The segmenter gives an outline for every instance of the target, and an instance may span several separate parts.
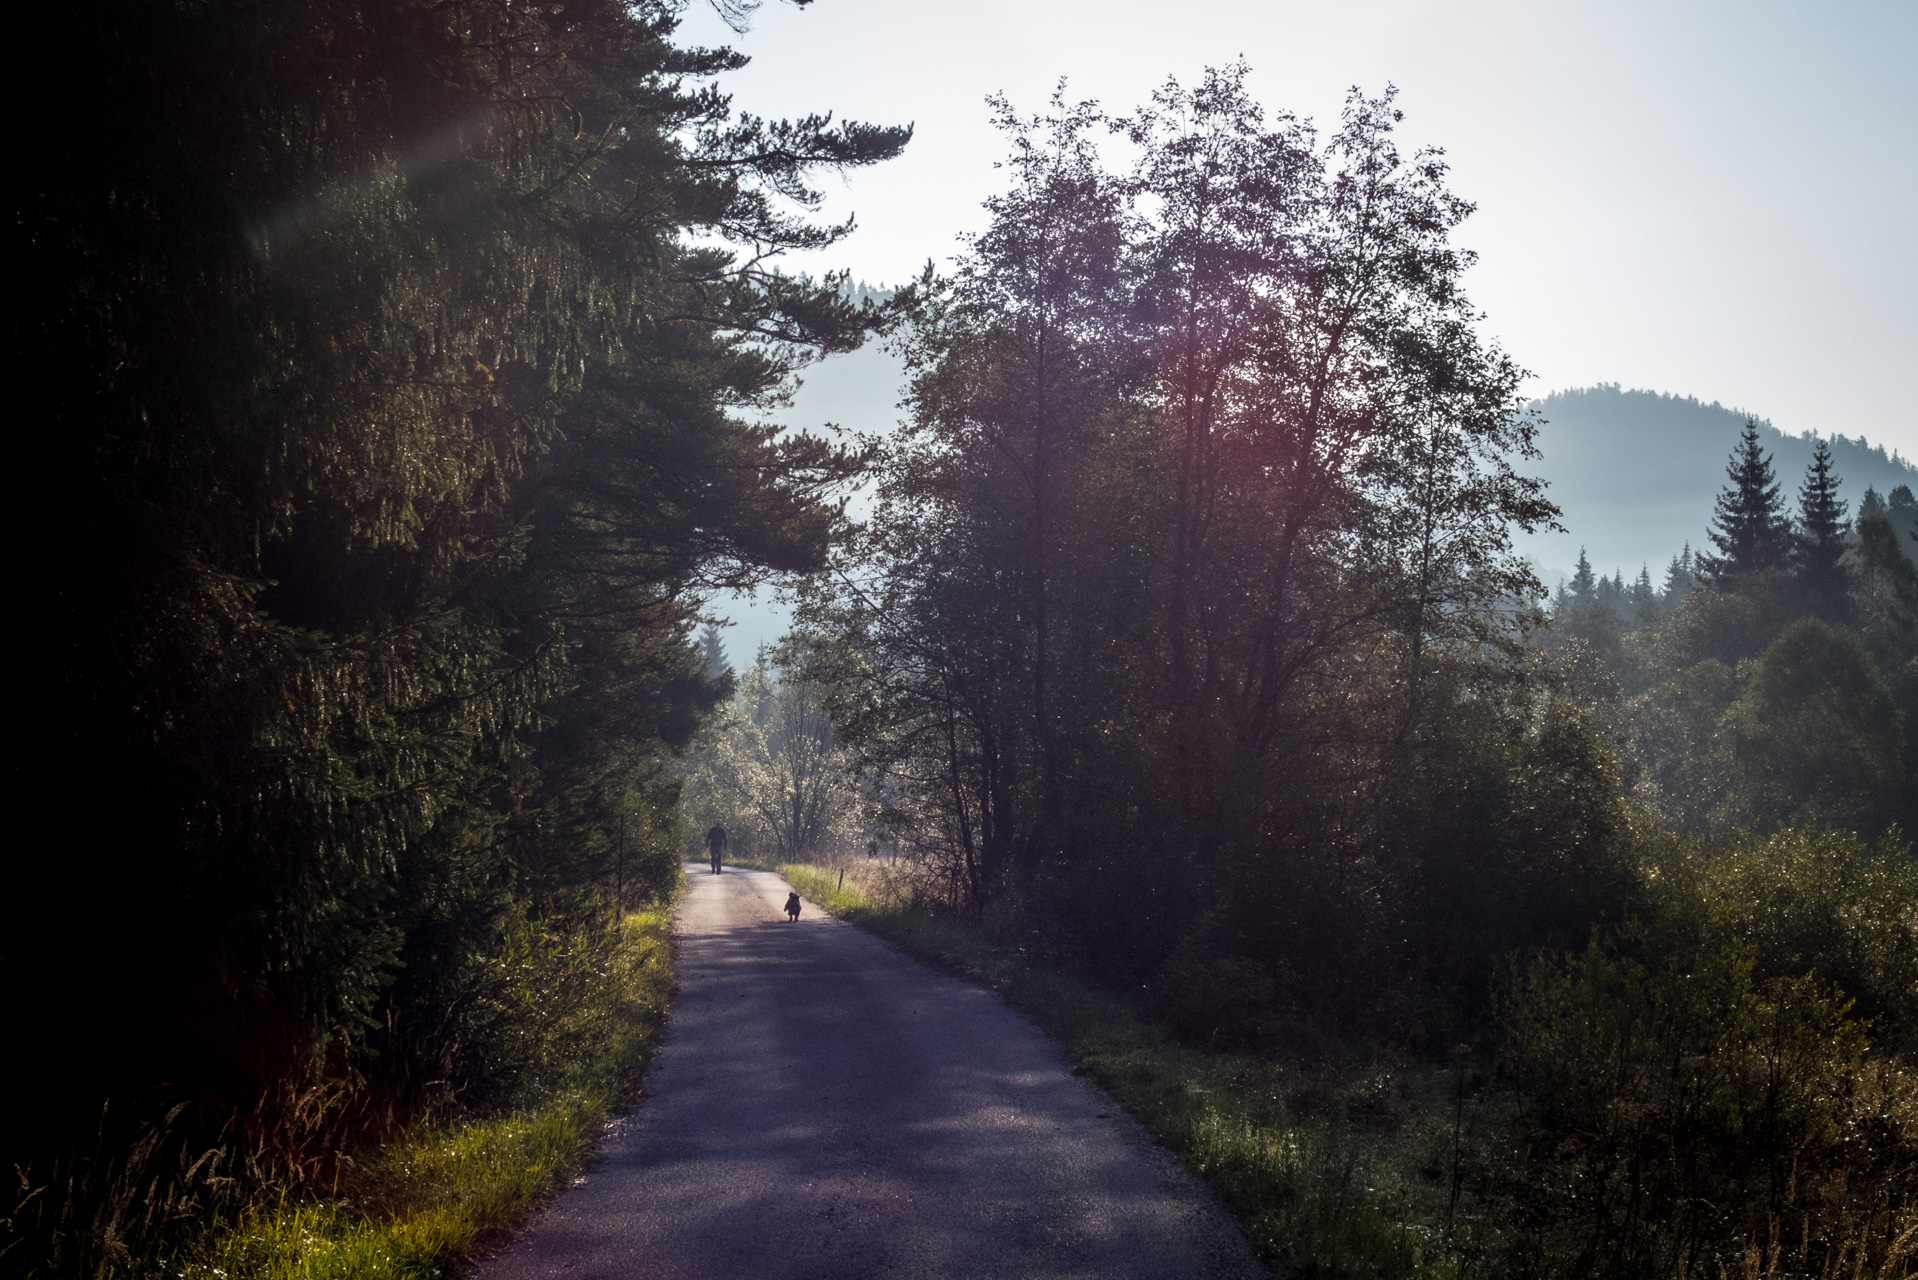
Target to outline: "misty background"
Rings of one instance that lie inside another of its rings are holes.
[[[1918,457],[1918,418],[1908,391],[1918,344],[1918,258],[1904,224],[1918,199],[1918,9],[1907,0],[1795,5],[1768,0],[1574,0],[1546,5],[1516,0],[1358,0],[1336,6],[1292,0],[1224,0],[1186,14],[1136,0],[982,0],[961,7],[839,0],[826,4],[764,3],[736,34],[706,5],[686,9],[687,38],[736,48],[753,62],[722,81],[736,108],[775,117],[831,108],[841,118],[913,124],[915,137],[898,160],[824,183],[823,217],[858,219],[855,235],[802,265],[895,284],[916,276],[929,258],[946,264],[964,235],[986,225],[981,200],[1002,186],[1004,149],[984,100],[1001,91],[1024,113],[1041,109],[1057,85],[1120,112],[1142,102],[1171,75],[1190,85],[1202,68],[1241,56],[1252,69],[1248,83],[1263,103],[1333,127],[1348,90],[1399,88],[1401,145],[1443,147],[1454,192],[1478,205],[1456,240],[1479,256],[1464,279],[1488,333],[1536,376],[1523,389],[1531,396],[1612,382],[1749,408],[1789,432],[1861,434]]]
[[[1596,573],[1633,579],[1643,564],[1657,583],[1681,548],[1704,549],[1714,500],[1726,481],[1726,463],[1747,416],[1757,419],[1789,506],[1794,504],[1818,434],[1791,434],[1773,425],[1761,407],[1731,406],[1690,396],[1606,384],[1555,391],[1531,402],[1545,420],[1538,441],[1542,456],[1521,468],[1548,481],[1566,531],[1517,535],[1517,547],[1531,560],[1548,590],[1570,578],[1583,547]],[[887,434],[899,420],[903,370],[898,358],[876,343],[809,368],[791,404],[769,415],[786,426],[816,430],[829,426],[857,434]],[[1827,437],[1851,514],[1868,486],[1884,496],[1901,484],[1918,488],[1918,464],[1867,434],[1833,433]],[[752,594],[726,594],[712,599],[708,612],[726,623],[723,642],[734,665],[750,664],[759,646],[774,644],[786,629],[790,613],[773,590]],[[863,509],[859,494],[849,506],[856,517]]]
[[[1453,189],[1479,206],[1457,238],[1478,256],[1466,277],[1489,333],[1534,375],[1524,387],[1550,418],[1536,472],[1549,480],[1569,531],[1523,540],[1549,588],[1572,567],[1583,544],[1597,572],[1659,570],[1688,541],[1698,548],[1743,414],[1759,418],[1789,500],[1795,497],[1814,433],[1829,438],[1853,513],[1864,490],[1914,482],[1918,419],[1908,388],[1918,347],[1918,259],[1895,211],[1918,204],[1918,5],[1892,0],[1845,4],[1471,1],[1363,0],[1333,7],[1294,0],[1225,0],[1187,18],[1136,0],[900,6],[877,0],[836,0],[828,5],[763,4],[739,33],[705,5],[687,8],[685,34],[701,43],[732,46],[753,60],[723,81],[736,107],[774,117],[830,107],[842,118],[912,123],[915,138],[898,160],[824,184],[823,216],[857,220],[854,235],[802,265],[895,284],[940,265],[986,223],[981,201],[1001,186],[1003,149],[984,99],[1003,92],[1020,111],[1038,110],[1056,88],[1118,108],[1143,101],[1169,74],[1189,83],[1202,66],[1238,55],[1264,103],[1328,125],[1351,88],[1398,87],[1405,144],[1443,147]],[[896,420],[898,363],[871,348],[815,366],[780,422],[880,432]],[[713,601],[735,660],[782,633],[784,612],[763,596]]]

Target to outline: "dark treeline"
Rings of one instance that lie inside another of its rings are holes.
[[[136,3],[38,13],[30,42],[61,117],[16,148],[14,363],[36,379],[31,475],[49,506],[29,575],[37,676],[22,789],[44,808],[44,841],[15,841],[2,944],[12,985],[5,1157],[22,1204],[9,1213],[9,1262],[91,1274],[172,1215],[191,1218],[261,1178],[318,1176],[347,1139],[432,1107],[495,1105],[522,1076],[491,958],[527,930],[562,941],[604,919],[615,891],[644,898],[670,886],[681,846],[671,754],[726,692],[688,642],[698,592],[820,565],[843,520],[828,493],[863,461],[833,443],[754,426],[749,415],[808,356],[857,347],[883,312],[771,265],[783,250],[827,246],[846,230],[808,222],[809,175],[895,155],[907,131],[812,118],[783,123],[736,116],[710,81],[744,63],[734,52],[675,45],[675,1],[303,3]]]
[[[1472,259],[1448,238],[1471,208],[1448,190],[1442,156],[1397,150],[1393,100],[1353,96],[1327,139],[1292,117],[1265,118],[1233,67],[1121,119],[1062,99],[1032,120],[1000,107],[1011,182],[953,274],[921,281],[904,337],[910,420],[881,458],[874,518],[804,601],[783,667],[823,695],[881,821],[929,879],[900,900],[960,913],[1005,942],[1128,991],[1187,1040],[1331,1081],[1269,1102],[1302,1125],[1329,1111],[1349,1152],[1376,1141],[1404,1149],[1405,1179],[1370,1203],[1382,1224],[1369,1245],[1313,1243],[1356,1214],[1350,1158],[1316,1193],[1280,1176],[1245,1213],[1296,1213],[1273,1248],[1305,1274],[1653,1275],[1905,1273],[1918,1195],[1913,1093],[1901,1062],[1918,1028],[1918,881],[1900,826],[1911,814],[1914,570],[1895,524],[1911,497],[1868,501],[1853,529],[1826,462],[1808,479],[1795,523],[1750,432],[1716,512],[1714,550],[1680,557],[1666,590],[1583,573],[1552,607],[1510,540],[1558,515],[1526,468],[1537,426],[1516,397],[1522,371],[1482,336],[1460,281]],[[1443,1124],[1417,1085],[1435,1068],[1446,1078]],[[1101,157],[1111,133],[1135,162],[1119,171]]]

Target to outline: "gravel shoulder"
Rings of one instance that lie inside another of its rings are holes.
[[[1266,1277],[1233,1220],[1189,1174],[1095,1087],[1071,1074],[1056,1045],[991,992],[936,973],[873,937],[808,905],[796,925],[782,914],[788,883],[773,873],[730,870],[717,877],[692,864],[677,921],[679,988],[665,1043],[654,1062],[643,1102],[614,1129],[589,1172],[478,1274],[488,1280],[540,1277],[811,1277]]]

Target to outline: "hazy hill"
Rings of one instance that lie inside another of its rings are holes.
[[[1551,482],[1550,497],[1562,508],[1567,534],[1521,538],[1521,548],[1539,565],[1550,586],[1558,573],[1569,573],[1583,544],[1595,568],[1604,574],[1622,568],[1629,580],[1647,562],[1657,583],[1668,561],[1688,539],[1696,550],[1705,540],[1715,497],[1724,484],[1727,459],[1748,414],[1719,404],[1602,384],[1596,387],[1558,392],[1532,403],[1547,420],[1539,438],[1544,457],[1529,468]],[[1899,484],[1918,486],[1918,466],[1861,438],[1833,436],[1830,441],[1842,494],[1854,515],[1867,485],[1884,495]],[[1760,417],[1761,433],[1792,511],[1813,450],[1813,438],[1782,434]]]
[[[888,434],[899,422],[904,368],[902,361],[877,341],[850,353],[832,357],[806,369],[792,403],[766,415],[768,420],[786,426],[819,432],[828,425],[860,435]],[[751,662],[758,646],[774,644],[786,630],[790,612],[768,590],[757,594],[721,593],[708,605],[713,616],[730,620],[722,642],[729,660],[738,666]],[[880,301],[885,293],[861,284],[851,291],[856,300],[863,288]],[[855,517],[863,515],[867,505],[862,494],[851,503]]]
[[[1549,587],[1571,572],[1582,544],[1601,573],[1622,569],[1630,579],[1644,562],[1660,584],[1666,564],[1688,539],[1695,549],[1704,543],[1715,497],[1725,481],[1725,465],[1746,414],[1720,405],[1644,391],[1623,391],[1616,384],[1559,392],[1534,402],[1547,420],[1540,437],[1544,458],[1523,465],[1549,481],[1569,533],[1520,538],[1521,549],[1536,562]],[[886,434],[898,422],[903,368],[898,358],[876,343],[808,369],[793,403],[771,416],[778,422],[817,430],[827,422],[858,433]],[[1918,488],[1918,466],[1881,448],[1840,436],[1831,441],[1844,496],[1854,515],[1867,484],[1885,494],[1901,483]],[[774,642],[785,628],[787,613],[764,592],[757,599],[727,595],[713,602],[713,613],[733,620],[724,641],[734,661],[749,661],[758,644]],[[1785,435],[1759,420],[1788,500],[1795,511],[1797,488],[1811,457],[1812,439]],[[881,298],[885,292],[861,283],[853,292]]]

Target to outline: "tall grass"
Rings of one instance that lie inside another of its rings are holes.
[[[530,1209],[573,1175],[593,1146],[613,1099],[611,1090],[582,1084],[539,1107],[490,1120],[450,1126],[423,1126],[380,1156],[372,1168],[383,1185],[377,1197],[359,1207],[352,1201],[286,1197],[276,1204],[255,1209],[180,1270],[182,1275],[198,1278],[257,1277],[263,1280],[365,1277],[369,1280],[416,1280],[443,1275],[449,1265],[471,1255],[478,1244],[519,1224]]]
[[[672,904],[663,902],[625,917],[607,954],[595,997],[580,1004],[551,1036],[565,1056],[526,1087],[535,1099],[491,1117],[426,1119],[353,1166],[327,1196],[287,1191],[271,1203],[260,1204],[169,1262],[101,1274],[167,1274],[198,1280],[420,1280],[446,1275],[524,1220],[529,1211],[573,1179],[618,1108],[631,1099],[661,1025],[673,979],[668,936]]]
[[[874,861],[778,868],[804,896],[940,967],[994,987],[1061,1044],[1074,1070],[1092,1078],[1220,1195],[1262,1257],[1296,1277],[1666,1277],[1702,1280],[1795,1276],[1887,1280],[1918,1274],[1918,1085],[1894,1057],[1866,1053],[1865,1031],[1827,984],[1802,975],[1786,983],[1752,970],[1753,933],[1787,935],[1785,899],[1819,904],[1809,918],[1865,919],[1864,909],[1826,910],[1826,899],[1866,897],[1888,925],[1845,924],[1871,942],[1849,953],[1904,956],[1896,932],[1913,927],[1908,861],[1866,877],[1853,857],[1810,858],[1792,834],[1692,871],[1692,887],[1659,909],[1673,935],[1686,916],[1715,919],[1711,950],[1672,954],[1653,977],[1623,988],[1604,953],[1541,961],[1518,972],[1506,1004],[1507,1046],[1495,1060],[1461,1049],[1442,1063],[1355,1044],[1315,1062],[1184,1044],[1128,994],[1075,975],[988,918],[935,912],[901,873]],[[1640,1075],[1615,1088],[1606,1071],[1635,1053],[1671,1078]],[[1684,1170],[1700,1187],[1662,1186],[1653,1205],[1618,1194]],[[1775,865],[1798,877],[1793,895],[1758,889],[1781,877],[1753,869]],[[1701,964],[1725,955],[1717,988],[1703,989]],[[1681,893],[1668,858],[1652,897]],[[1835,868],[1843,884],[1812,891]]]

